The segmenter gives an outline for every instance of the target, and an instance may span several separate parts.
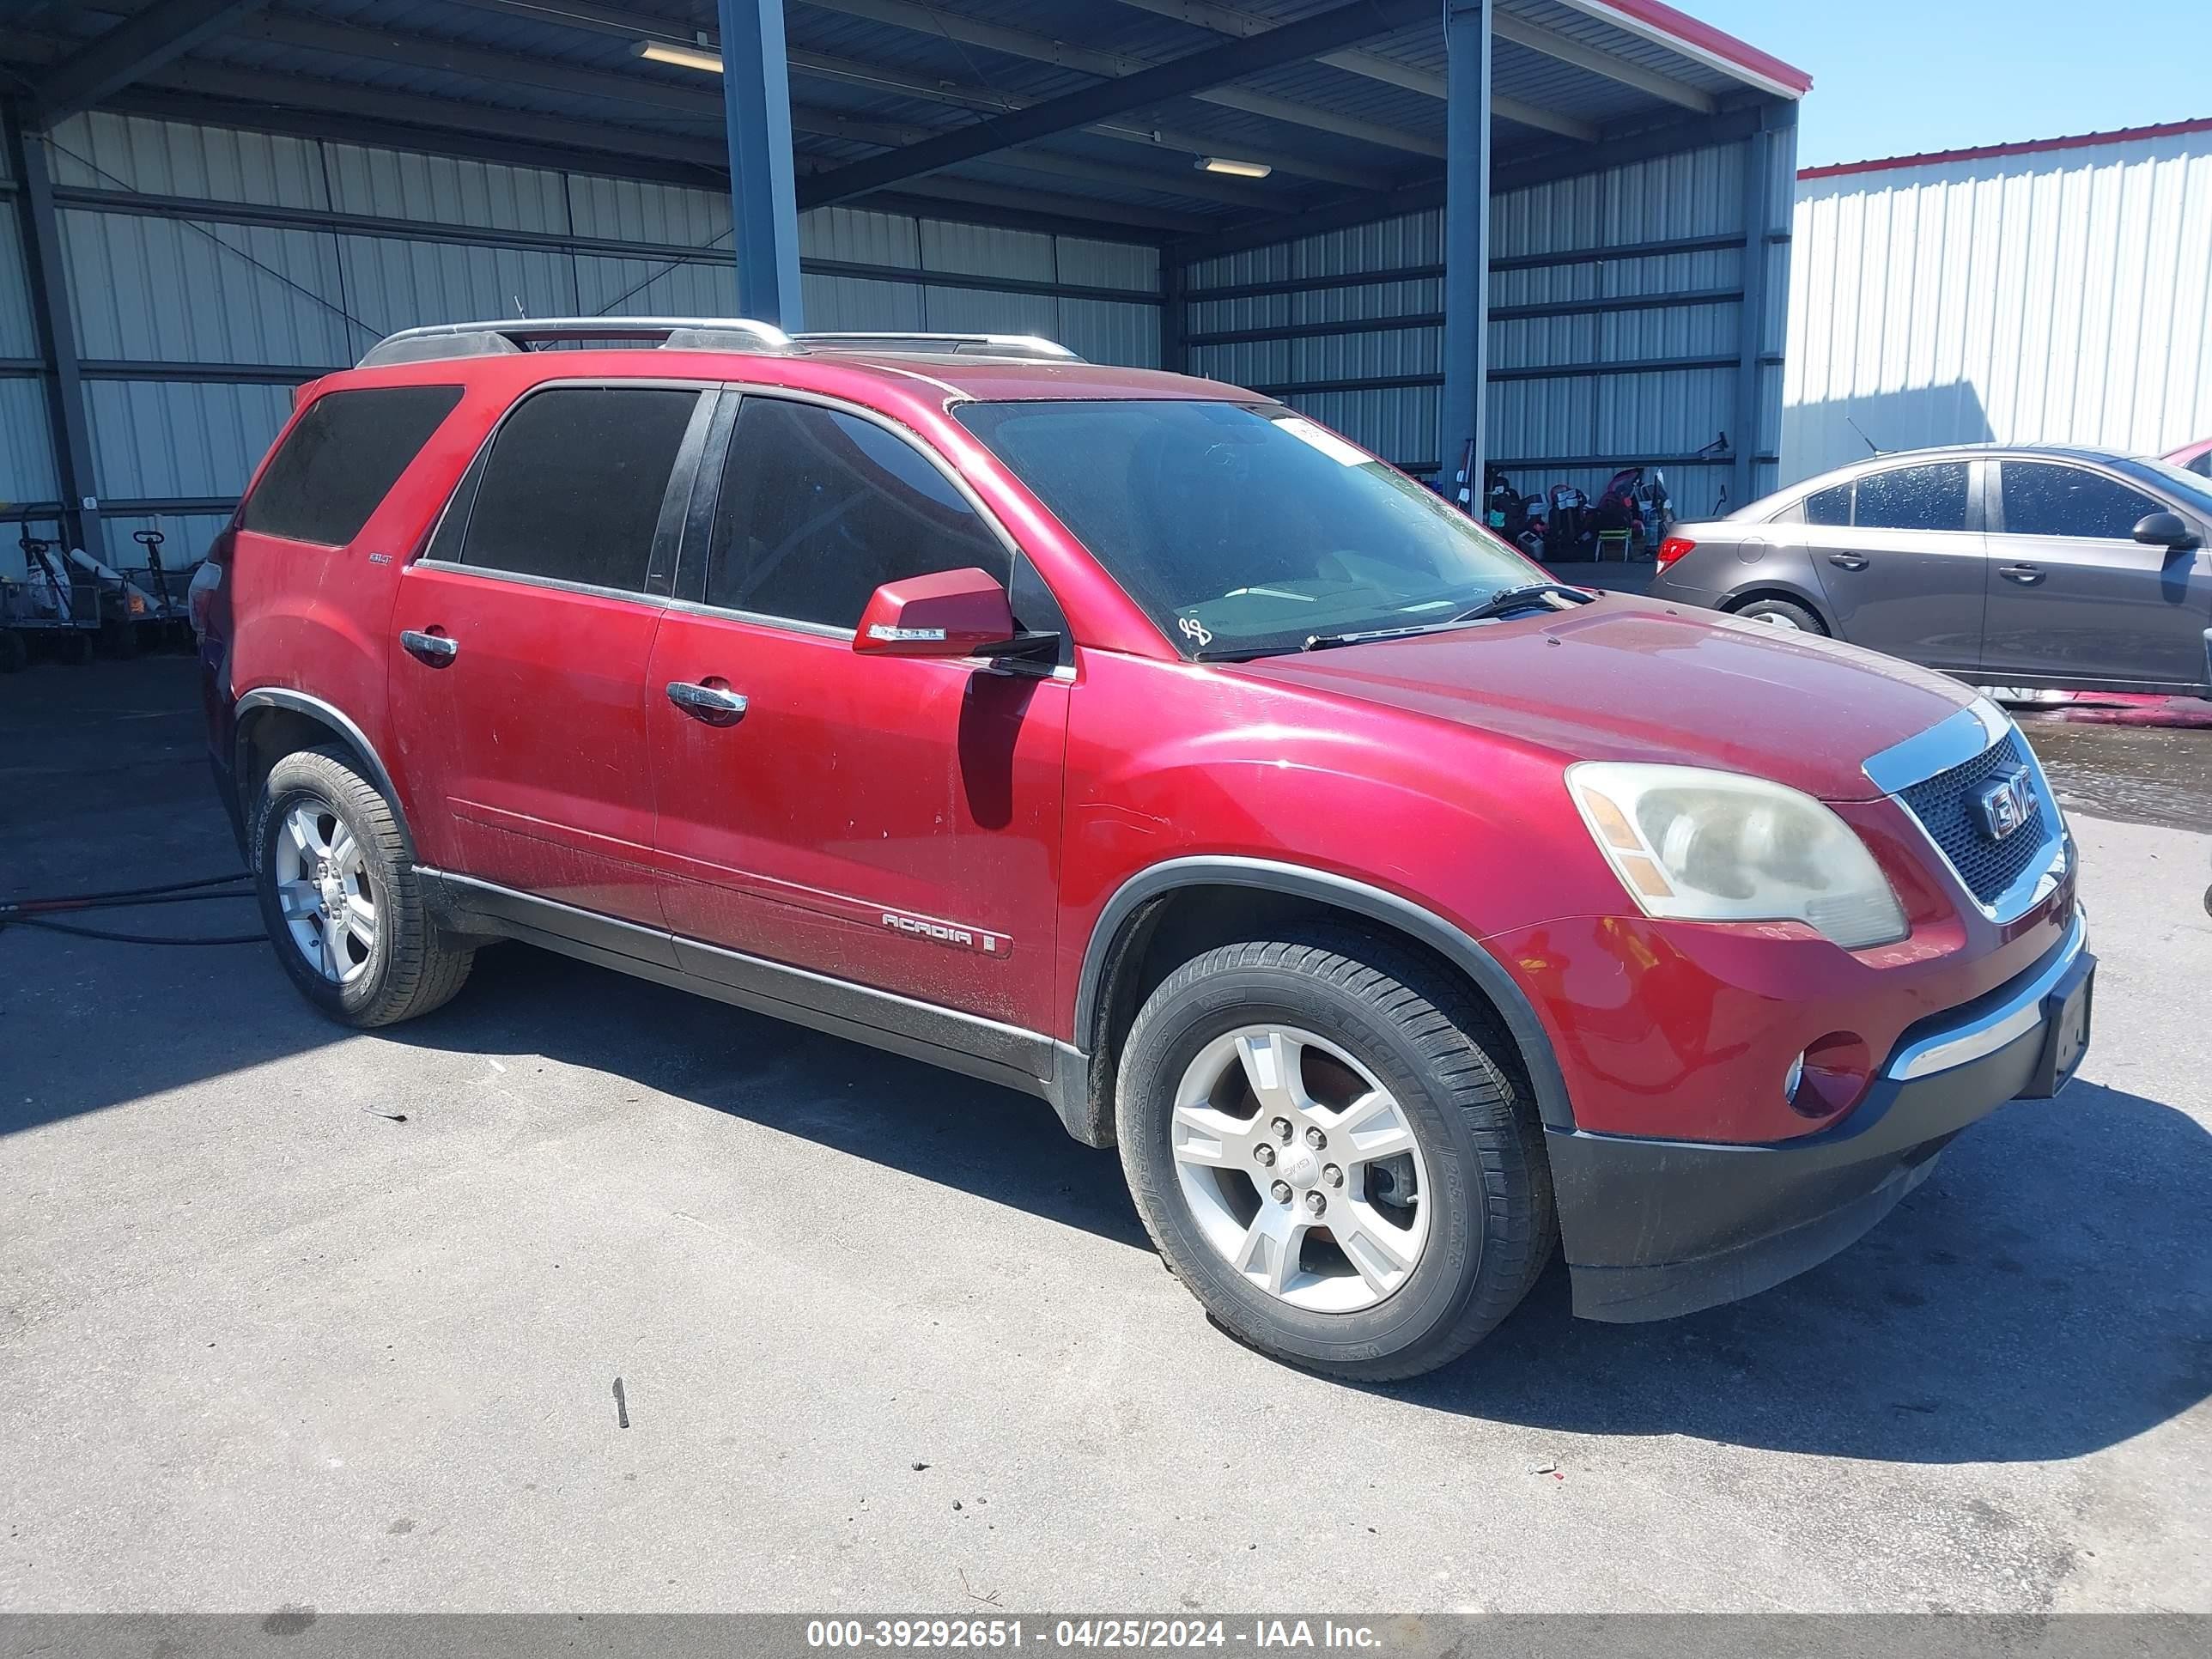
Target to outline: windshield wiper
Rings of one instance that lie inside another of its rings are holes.
[[[1553,594],[1570,598],[1577,604],[1590,603],[1592,595],[1559,582],[1541,582],[1504,590],[1447,620],[1412,626],[1309,636],[1303,649],[1311,652],[1382,640],[1414,637],[1457,628],[1469,623],[1499,617],[1540,604]]]
[[[1514,611],[1538,605],[1554,596],[1564,597],[1577,605],[1592,603],[1592,596],[1585,592],[1556,581],[1544,581],[1504,590],[1451,619],[1457,624],[1501,617]]]
[[[1309,635],[1301,648],[1306,652],[1320,651],[1376,641],[1412,637],[1447,630],[1460,624],[1458,618],[1425,624],[1328,635]]]

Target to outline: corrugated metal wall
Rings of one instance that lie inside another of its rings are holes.
[[[1767,303],[1759,321],[1762,430],[1747,435],[1736,413],[1745,311],[1748,143],[1690,151],[1499,194],[1492,199],[1488,447],[1528,494],[1563,481],[1595,491],[1620,465],[1662,461],[1682,514],[1710,513],[1729,481],[1735,444],[1754,441],[1759,491],[1772,487],[1778,449],[1795,129],[1771,134],[1765,213],[1747,240],[1768,265]],[[1442,213],[1434,211],[1201,261],[1184,272],[1188,370],[1271,392],[1409,471],[1426,475],[1460,460],[1437,453],[1443,343]],[[1731,450],[1716,461],[1690,459],[1726,433]]]
[[[2158,454],[2212,434],[2212,136],[2201,132],[1803,181],[1798,193],[1784,443],[1785,476],[1793,481],[1866,456],[1869,442],[1887,451],[1953,442],[2075,442]]]
[[[350,362],[386,332],[422,323],[527,313],[730,314],[736,306],[726,196],[716,191],[97,112],[64,123],[47,146],[110,558],[132,552],[131,532],[159,524],[172,565],[198,556],[217,530],[288,410],[292,385]],[[1151,247],[833,207],[801,218],[807,325],[814,328],[1022,331],[1056,337],[1094,361],[1150,366],[1158,360],[1158,252]],[[58,487],[20,240],[0,234],[0,499],[52,514]],[[20,568],[12,532],[0,544],[0,574]]]

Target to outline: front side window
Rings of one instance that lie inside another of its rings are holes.
[[[973,567],[982,568],[1005,584],[1011,577],[1011,555],[957,488],[913,446],[874,422],[814,404],[749,395],[741,406],[731,441],[715,515],[704,598],[709,605],[783,620],[852,629],[878,586],[909,577]]]
[[[1903,467],[1865,476],[1857,482],[1854,520],[1856,527],[1928,532],[1962,532],[1967,527],[1968,469],[1965,463],[1940,463]]]
[[[458,385],[337,390],[315,400],[294,425],[241,509],[240,527],[247,532],[331,546],[349,544],[463,395]]]
[[[1540,571],[1413,480],[1283,408],[1218,402],[1132,400],[967,404],[956,415],[1036,493],[1187,656],[1216,658],[1296,650],[1316,637],[1443,623],[1499,592],[1540,580]]]
[[[528,396],[500,428],[474,486],[473,503],[458,496],[449,514],[465,512],[465,525],[459,535],[459,562],[471,567],[629,592],[646,592],[653,544],[680,446],[701,394],[694,390],[648,387],[556,386]],[[441,556],[453,539],[442,526],[436,544]]]
[[[2005,460],[2002,465],[2005,532],[2014,535],[2115,539],[2130,539],[2136,523],[2162,508],[2157,501],[2103,476],[2072,466]]]

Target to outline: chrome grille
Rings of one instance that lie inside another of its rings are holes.
[[[2033,805],[2025,822],[2004,840],[1990,840],[1979,820],[1976,803],[1982,790],[2019,767],[2033,767],[2022,739],[2015,729],[1973,759],[1898,792],[1898,798],[1912,811],[1967,888],[1984,905],[1993,904],[2029,871],[2046,862],[2061,831],[2040,787],[2034,791]]]

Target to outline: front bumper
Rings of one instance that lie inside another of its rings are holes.
[[[1897,1046],[1865,1099],[1831,1131],[1782,1144],[1730,1145],[1640,1139],[1560,1129],[1547,1130],[1547,1147],[1578,1316],[1622,1323],[1668,1318],[1752,1295],[1820,1264],[1865,1234],[1929,1175],[1948,1139],[2011,1099],[2054,1095],[2070,1078],[2087,1044],[2094,960],[2078,915],[2063,941],[2026,974],[1979,1000],[1915,1026]]]

